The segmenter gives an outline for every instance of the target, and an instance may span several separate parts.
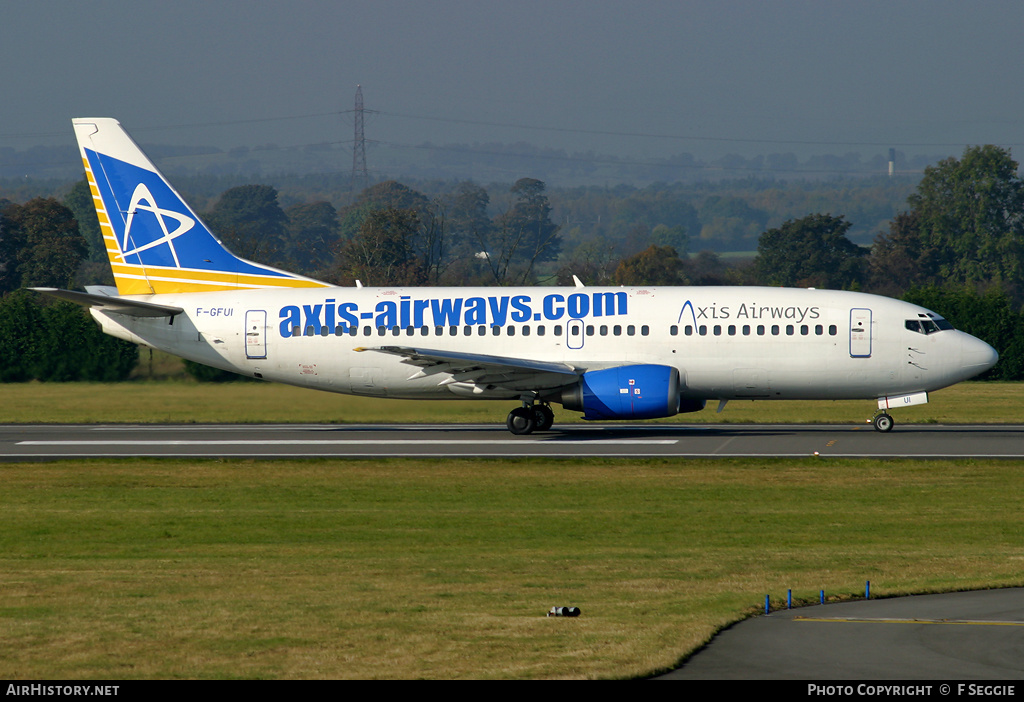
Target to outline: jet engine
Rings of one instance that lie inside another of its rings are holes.
[[[705,402],[684,400],[682,408],[680,398],[680,377],[677,368],[662,365],[638,364],[585,372],[574,386],[562,390],[559,400],[567,410],[584,412],[584,419],[592,420],[605,419],[646,419],[672,416],[682,411],[696,411],[703,408]]]

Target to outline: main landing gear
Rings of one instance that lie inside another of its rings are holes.
[[[512,434],[519,435],[529,434],[535,431],[546,431],[552,426],[554,419],[554,413],[547,404],[533,404],[523,400],[523,406],[512,410],[508,415],[506,423],[508,429]]]
[[[891,431],[894,425],[894,420],[889,414],[883,411],[879,411],[871,420],[876,431],[885,433]]]

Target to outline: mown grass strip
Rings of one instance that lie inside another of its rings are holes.
[[[638,676],[666,668],[709,638],[717,628],[762,608],[765,594],[815,601],[819,588],[834,596],[856,596],[870,579],[874,596],[1020,584],[1024,554],[1023,463],[1014,461],[652,460],[404,460],[340,461],[93,460],[0,465],[0,678],[570,678]],[[552,605],[578,605],[584,614],[575,620],[543,617]]]
[[[2,385],[4,403],[0,403],[0,423],[384,423],[490,423],[504,425],[506,414],[517,403],[505,401],[417,401],[349,396],[268,383],[203,384],[186,381],[143,381],[114,384],[82,383],[44,384],[39,382]],[[1024,423],[1024,383],[964,383],[932,394],[929,404],[893,411],[897,423]],[[701,412],[680,415],[660,421],[686,423],[864,423],[877,409],[874,400],[855,401],[732,401],[721,414],[715,412],[716,402]],[[579,422],[579,413],[565,411],[556,406],[556,423]]]

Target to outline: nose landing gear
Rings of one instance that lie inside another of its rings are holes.
[[[873,416],[872,422],[876,431],[885,433],[891,431],[894,425],[894,420],[889,414],[883,411],[880,411]]]

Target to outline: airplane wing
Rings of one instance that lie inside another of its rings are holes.
[[[137,317],[171,317],[181,314],[184,310],[178,307],[125,299],[121,297],[102,294],[88,293],[41,287],[35,287],[30,289],[50,296],[70,301],[81,306],[98,308],[108,312]]]
[[[438,385],[461,384],[480,386],[491,385],[518,391],[533,391],[557,388],[571,384],[586,370],[562,363],[441,350],[395,346],[359,347],[355,351],[372,351],[403,357],[402,362],[420,369],[408,378],[412,380],[434,375],[444,375]]]

